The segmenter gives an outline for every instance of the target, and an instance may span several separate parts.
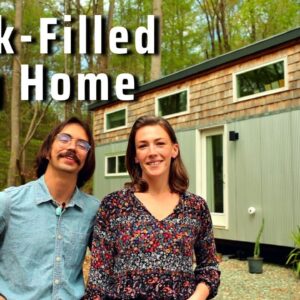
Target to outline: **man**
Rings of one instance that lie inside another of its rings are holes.
[[[79,190],[92,175],[95,167],[94,141],[88,125],[74,117],[56,126],[48,136],[43,143],[37,156],[36,165],[36,171],[38,179],[21,186],[8,188],[0,193],[0,299],[17,300],[30,300],[53,299],[57,300],[80,299],[84,293],[82,266],[87,246],[90,240],[95,216],[99,206],[97,199],[84,193]]]

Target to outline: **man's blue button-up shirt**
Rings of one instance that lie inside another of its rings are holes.
[[[22,186],[9,188],[0,193],[0,292],[9,300],[38,300],[42,299],[63,300],[80,299],[84,293],[84,287],[82,265],[91,235],[95,217],[99,206],[99,200],[76,189],[71,200],[64,210],[60,215],[56,215],[56,209],[43,177]]]

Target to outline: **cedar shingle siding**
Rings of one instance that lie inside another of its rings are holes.
[[[116,101],[111,105],[104,105],[94,109],[94,132],[97,144],[110,143],[115,141],[126,140],[131,127],[136,118],[142,115],[155,113],[155,98],[184,89],[188,89],[188,94],[190,106],[188,114],[175,117],[169,119],[170,123],[177,129],[190,128],[200,128],[239,119],[253,117],[258,115],[272,113],[277,111],[298,108],[300,107],[300,45],[298,44],[276,50],[275,48],[273,53],[263,54],[257,58],[241,62],[238,61],[233,65],[222,69],[212,70],[208,74],[200,75],[196,78],[191,79],[187,78],[183,81],[166,87],[161,87],[157,90],[151,90],[147,93],[141,96],[137,96],[135,101],[129,102]],[[288,81],[288,90],[264,96],[258,95],[253,99],[234,102],[233,91],[233,73],[287,57]],[[115,110],[124,107],[128,107],[128,127],[124,129],[104,133],[104,113],[111,110]]]

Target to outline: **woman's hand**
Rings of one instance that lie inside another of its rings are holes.
[[[197,286],[195,292],[186,300],[206,300],[209,295],[210,291],[208,286],[204,283],[199,283]]]

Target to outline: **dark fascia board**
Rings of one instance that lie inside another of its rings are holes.
[[[253,44],[244,47],[205,61],[201,63],[163,77],[157,80],[152,81],[144,84],[140,86],[134,91],[135,98],[140,94],[147,92],[154,89],[160,88],[167,85],[192,77],[198,74],[203,73],[221,66],[246,57],[252,55],[256,54],[274,47],[277,47],[283,44],[291,42],[295,40],[300,39],[300,26],[294,29],[271,37],[257,42]],[[93,110],[99,107],[110,105],[116,102],[121,102],[118,99],[113,97],[113,99],[108,101],[96,101],[89,105],[89,110]]]

